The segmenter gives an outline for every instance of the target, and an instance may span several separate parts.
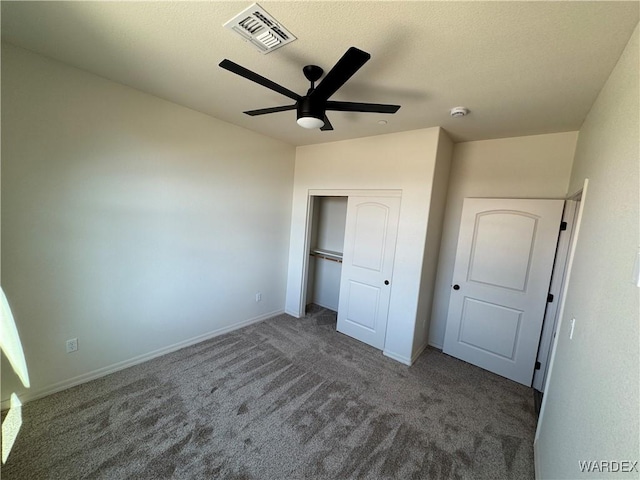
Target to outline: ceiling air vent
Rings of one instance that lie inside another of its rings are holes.
[[[271,16],[260,6],[256,2],[254,4],[223,25],[224,27],[233,31],[240,35],[245,41],[249,42],[263,54],[269,53],[297,39],[293,34],[292,34]]]

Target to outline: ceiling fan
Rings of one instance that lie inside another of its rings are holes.
[[[370,58],[370,54],[351,46],[317,86],[314,83],[319,80],[323,73],[323,69],[315,65],[308,65],[303,68],[304,75],[310,81],[311,85],[306,95],[302,96],[227,59],[223,60],[218,66],[261,85],[296,101],[293,105],[282,106],[246,111],[244,113],[251,116],[261,115],[297,109],[297,124],[308,129],[319,128],[323,131],[334,129],[326,115],[326,111],[364,112],[394,114],[401,107],[397,105],[334,101],[328,99],[352,77]]]

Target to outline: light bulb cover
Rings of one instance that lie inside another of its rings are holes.
[[[308,116],[306,117],[301,117],[297,119],[297,124],[302,127],[308,129],[313,129],[320,128],[324,126],[324,120],[317,118]]]
[[[324,126],[324,115],[325,117],[324,103],[316,101],[309,95],[301,98],[297,103],[297,124],[304,128],[311,129],[320,128]]]

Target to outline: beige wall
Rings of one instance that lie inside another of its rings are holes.
[[[420,297],[418,307],[416,326],[414,337],[412,358],[416,359],[427,345],[428,341],[438,262],[442,233],[451,165],[452,159],[453,143],[445,131],[441,129],[439,138],[433,177],[433,185],[428,215],[427,237],[425,243],[423,258],[423,264],[421,276]]]
[[[444,337],[463,200],[466,197],[539,198],[564,198],[567,190],[577,136],[577,132],[562,133],[459,143],[454,146],[453,157],[441,245],[429,336],[429,344],[442,348]]]
[[[581,188],[585,178],[590,180],[583,206],[583,214],[564,309],[545,395],[535,448],[538,478],[640,478],[638,473],[580,473],[578,461],[639,461],[639,438],[640,373],[639,290],[631,279],[639,242],[639,128],[639,36],[637,27],[627,47],[588,115],[580,131],[569,189],[570,194]],[[573,340],[568,339],[572,317],[576,319]]]
[[[7,44],[2,48],[2,284],[12,307],[24,346],[32,387],[23,398],[59,389],[128,364],[283,310],[285,292],[295,148]],[[4,400],[19,386],[9,367],[2,365],[2,395]],[[79,351],[65,354],[65,340],[78,337]],[[254,302],[257,291],[262,292],[262,303]]]
[[[440,132],[439,127],[297,148],[294,189],[286,311],[296,316],[301,315],[300,294],[304,279],[305,235],[308,195],[310,189],[354,190],[359,189],[402,190],[401,208],[394,266],[388,324],[385,345],[385,354],[405,363],[411,362],[413,340],[419,297],[422,265],[433,179]]]

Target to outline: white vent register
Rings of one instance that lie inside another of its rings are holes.
[[[297,39],[293,34],[292,34],[270,15],[260,6],[256,2],[235,17],[224,24],[224,27],[233,31],[240,35],[244,40],[250,43],[262,53],[267,54]]]

